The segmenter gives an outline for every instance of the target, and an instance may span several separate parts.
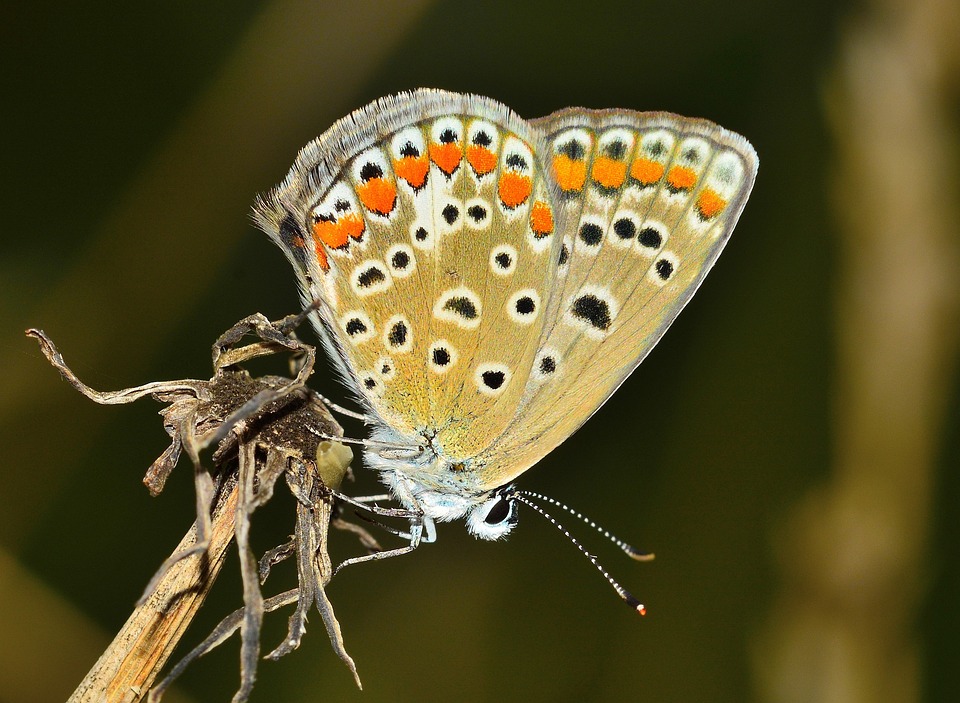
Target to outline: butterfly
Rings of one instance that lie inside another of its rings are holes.
[[[728,240],[752,188],[758,166],[756,152],[745,139],[710,122],[666,113],[569,108],[529,122],[491,98],[427,89],[382,98],[340,120],[301,151],[285,179],[255,203],[254,218],[293,263],[303,301],[318,305],[313,321],[335,369],[360,402],[371,430],[364,457],[411,516],[410,548],[435,538],[435,522],[465,518],[468,531],[482,539],[502,539],[517,523],[517,502],[525,502],[512,482],[582,426],[643,360],[693,295]]]

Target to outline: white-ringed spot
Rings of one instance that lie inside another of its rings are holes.
[[[536,357],[531,373],[532,377],[535,381],[542,382],[555,377],[559,373],[560,357],[559,353],[556,349],[547,347],[541,350]]]
[[[605,228],[604,222],[595,216],[586,215],[581,218],[580,224],[577,234],[576,252],[583,253],[593,256],[598,253],[602,245]]]
[[[526,325],[533,323],[538,316],[540,309],[540,297],[535,289],[527,288],[518,291],[511,295],[507,302],[505,307],[508,315],[512,321],[519,324]]]
[[[401,243],[394,245],[387,250],[386,257],[387,264],[393,277],[401,279],[410,276],[416,268],[416,259],[412,249],[408,244]]]
[[[637,248],[638,253],[644,256],[652,256],[661,249],[668,239],[668,231],[665,225],[656,221],[648,220],[640,226],[636,236]]]
[[[345,313],[340,319],[340,326],[352,344],[356,345],[364,342],[372,338],[376,333],[373,323],[367,314],[362,311],[355,310]]]
[[[640,229],[639,224],[641,221],[637,214],[629,210],[619,210],[614,214],[608,234],[609,241],[615,246],[623,248],[627,248],[631,247]]]
[[[402,315],[393,315],[387,322],[384,328],[383,337],[384,346],[389,350],[398,353],[405,353],[410,351],[413,346],[413,332],[409,320]]]
[[[462,328],[473,329],[479,326],[481,320],[482,306],[479,296],[467,287],[463,286],[446,290],[439,296],[433,308],[433,316],[440,320],[453,323]]]
[[[351,285],[355,293],[359,296],[364,297],[385,291],[392,286],[392,276],[381,261],[373,259],[368,259],[355,267],[351,276]]]
[[[609,333],[618,312],[618,304],[608,289],[591,285],[585,285],[580,291],[570,298],[564,316],[565,323],[581,328],[590,339],[603,339]]]
[[[653,264],[648,271],[647,276],[652,282],[658,286],[663,286],[675,276],[680,264],[679,258],[676,254],[666,251],[662,251],[656,258]]]
[[[507,276],[513,274],[516,269],[518,257],[518,252],[514,247],[508,244],[501,244],[496,246],[492,249],[489,261],[491,270],[496,276]]]
[[[434,249],[435,241],[431,224],[415,221],[410,227],[410,238],[413,245],[416,249],[427,250]]]

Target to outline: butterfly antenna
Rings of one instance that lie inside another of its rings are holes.
[[[569,513],[595,530],[616,545],[630,557],[638,561],[651,561],[656,557],[653,553],[641,551],[622,540],[586,516],[567,505],[545,495],[525,490],[521,491],[515,490],[514,494],[521,494],[527,497],[544,501]]]
[[[529,494],[525,492],[514,491],[511,497],[534,510],[556,527],[597,569],[612,587],[624,602],[642,616],[646,614],[645,606],[634,596],[614,579],[609,574],[598,561],[596,557],[585,549],[583,545],[560,523],[542,508],[527,497],[527,495],[534,496],[538,494]]]

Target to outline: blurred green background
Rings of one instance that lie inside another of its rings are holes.
[[[648,605],[649,616],[638,621],[553,527],[522,510],[520,527],[506,544],[477,543],[458,525],[442,526],[439,541],[406,558],[346,570],[328,589],[366,689],[357,693],[315,616],[301,650],[278,663],[263,662],[252,701],[701,701],[947,701],[960,693],[959,396],[957,380],[960,9],[952,0],[684,2],[357,2],[217,0],[203,3],[8,3],[0,14],[4,83],[0,289],[0,702],[65,700],[124,621],[147,580],[190,524],[194,511],[189,467],[180,466],[163,496],[151,500],[139,479],[167,442],[152,400],[118,408],[94,406],[61,381],[22,332],[29,325],[47,330],[81,378],[100,390],[210,373],[208,345],[234,321],[257,310],[275,318],[298,309],[294,281],[282,254],[248,223],[252,198],[282,178],[299,148],[350,110],[393,91],[425,86],[487,94],[532,118],[569,105],[665,110],[709,118],[750,138],[762,159],[757,185],[731,243],[698,295],[651,356],[587,426],[521,479],[521,486],[567,501],[658,558],[637,565],[575,527],[610,571]],[[238,683],[238,645],[233,641],[191,667],[168,701],[227,701]],[[191,646],[242,599],[234,556],[186,640]],[[292,527],[292,502],[285,496],[254,517],[255,545],[261,550],[277,544]],[[282,638],[286,616],[267,616],[265,648]],[[290,569],[275,574],[270,593],[290,586]],[[376,490],[374,478],[360,470],[357,493]],[[339,558],[356,549],[349,538],[335,536]],[[319,373],[314,385],[338,393]]]

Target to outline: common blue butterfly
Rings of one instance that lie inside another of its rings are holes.
[[[423,89],[378,100],[342,119],[302,150],[284,181],[256,202],[255,219],[293,263],[304,301],[319,301],[313,320],[333,365],[359,400],[372,433],[363,456],[411,515],[410,544],[394,554],[435,538],[435,522],[465,518],[468,530],[481,539],[501,539],[517,524],[517,502],[527,502],[511,482],[572,434],[605,402],[650,351],[692,296],[723,249],[749,196],[759,166],[755,151],[745,139],[710,122],[666,113],[569,108],[529,122],[490,98]]]

